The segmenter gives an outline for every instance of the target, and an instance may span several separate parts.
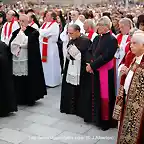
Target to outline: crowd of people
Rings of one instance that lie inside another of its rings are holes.
[[[7,116],[13,112],[17,112],[17,105],[26,105],[33,106],[37,100],[44,98],[47,93],[47,87],[54,88],[62,84],[61,91],[60,112],[63,113],[76,115],[84,119],[85,122],[92,123],[104,131],[109,129],[118,127],[118,135],[117,144],[144,144],[143,130],[144,120],[144,71],[144,21],[143,6],[133,6],[126,9],[122,6],[110,5],[106,6],[74,8],[70,7],[64,10],[61,8],[46,9],[48,10],[41,12],[34,9],[16,9],[17,4],[11,11],[7,7],[3,10],[1,5],[0,18],[0,105],[0,117]]]

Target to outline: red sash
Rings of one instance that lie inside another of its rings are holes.
[[[43,39],[42,54],[42,62],[47,62],[47,58],[48,46],[48,39],[49,38],[45,37]],[[47,22],[43,24],[42,29],[44,29],[46,27],[47,23]],[[48,28],[55,22],[57,21],[52,21],[47,28]]]
[[[36,22],[32,21],[29,26],[31,26]]]
[[[88,37],[91,41],[91,39],[94,33],[94,30],[90,30],[88,36]]]
[[[12,27],[15,20],[13,19],[10,24],[9,30],[8,33],[8,38],[9,38],[12,32]],[[8,21],[5,26],[4,31],[5,39],[7,35],[8,23]]]
[[[123,37],[122,33],[121,35],[120,33],[117,37],[118,44],[120,45]],[[130,41],[130,36],[128,36],[126,43]]]

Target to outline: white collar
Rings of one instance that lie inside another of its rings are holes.
[[[140,64],[144,54],[143,54],[140,56],[136,57],[136,63],[139,64]]]

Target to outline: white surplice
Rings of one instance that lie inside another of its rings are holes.
[[[67,35],[67,30],[69,25],[76,24],[80,27],[81,31],[79,31],[83,34],[85,34],[85,31],[83,27],[84,24],[78,19],[74,22],[75,21],[71,21],[68,25],[67,23],[65,27],[64,26],[64,31],[60,34],[60,38],[63,42],[63,50],[64,62],[65,64],[67,53],[67,47],[69,40],[68,33]]]
[[[43,63],[43,68],[44,72],[45,80],[47,86],[54,87],[60,85],[61,81],[61,68],[60,63],[59,52],[57,43],[59,35],[59,27],[58,23],[54,23],[49,27],[47,26],[49,26],[51,22],[48,22],[44,29],[40,28],[39,30],[40,36],[39,38],[40,44],[41,57],[42,56],[42,52],[43,40],[44,37],[48,38],[48,41],[47,62],[43,62],[42,65]]]
[[[2,40],[5,44],[9,45],[9,42],[12,36],[12,33],[18,29],[20,28],[20,27],[17,21],[14,21],[13,25],[12,26],[12,30],[10,36],[8,37],[9,30],[10,28],[11,22],[7,22],[5,23],[2,29],[1,36],[1,42]],[[5,37],[5,30],[6,24],[7,26],[7,32]],[[7,24],[8,23],[8,26]]]
[[[37,24],[35,23],[31,24],[28,25],[30,26],[38,31],[39,31],[39,28]]]
[[[116,62],[116,72],[117,80],[116,91],[116,95],[118,95],[118,91],[120,86],[120,72],[122,65],[121,67],[120,65],[126,53],[125,54],[125,50],[127,43],[127,42],[129,35],[123,35],[122,40],[119,47],[116,52],[115,54]],[[118,33],[117,38],[119,35]],[[120,66],[120,69],[119,67]]]
[[[20,31],[17,35],[15,39],[11,42],[11,52],[13,55],[13,75],[18,76],[27,76],[28,74],[28,53],[27,49],[28,43],[28,36],[25,35],[23,31],[20,30]]]

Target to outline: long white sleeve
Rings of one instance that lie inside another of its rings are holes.
[[[59,25],[57,23],[53,23],[49,28],[45,29],[40,29],[39,32],[41,37],[49,37],[54,35],[58,35],[59,33]]]
[[[60,34],[60,38],[63,42],[67,42],[68,41],[68,37],[67,30],[68,24],[66,24],[64,28],[64,31]]]

